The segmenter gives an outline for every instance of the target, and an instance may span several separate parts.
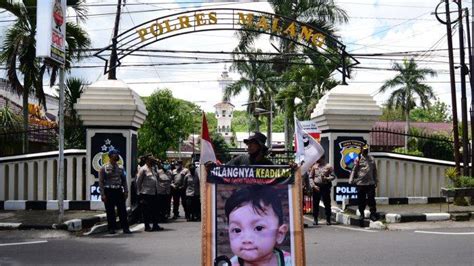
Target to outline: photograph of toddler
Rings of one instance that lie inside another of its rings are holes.
[[[290,250],[289,235],[288,190],[288,186],[280,186],[278,189],[268,185],[253,185],[232,190],[232,194],[225,200],[224,208],[228,241],[230,248],[231,254],[229,254],[230,260],[232,266],[245,265],[287,265],[292,265],[291,253],[285,250]],[[285,208],[283,207],[282,198],[285,202]]]

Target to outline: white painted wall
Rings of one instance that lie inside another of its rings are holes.
[[[379,180],[379,184],[377,188],[377,197],[411,197],[415,196],[434,197],[439,197],[441,187],[445,187],[448,183],[448,179],[446,178],[444,173],[447,168],[456,166],[454,162],[423,158],[420,157],[389,153],[375,152],[370,154],[375,158],[377,166]]]
[[[58,151],[39,153],[25,155],[5,157],[0,158],[0,201],[11,200],[57,200],[57,194],[56,192]],[[88,189],[86,185],[85,170],[86,150],[65,150],[65,200],[89,200],[86,197]]]
[[[378,168],[379,184],[377,188],[377,197],[440,197],[440,188],[447,185],[448,181],[443,172],[449,167],[454,167],[454,162],[437,160],[397,154],[376,152],[371,154],[375,158]],[[56,200],[56,184],[58,151],[0,158],[0,201],[13,200]],[[65,157],[66,162],[65,185],[65,200],[89,200],[89,187],[86,180],[86,172],[83,166],[85,166],[86,150],[65,150]]]

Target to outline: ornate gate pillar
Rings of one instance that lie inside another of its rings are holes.
[[[87,130],[87,136],[86,147],[87,151],[86,162],[86,198],[92,201],[100,201],[100,192],[98,188],[98,171],[102,165],[108,161],[108,150],[114,148],[119,150],[121,157],[119,163],[123,165],[126,171],[127,178],[129,189],[132,176],[136,174],[137,158],[137,131],[143,123],[148,113],[143,102],[138,94],[131,90],[127,84],[119,80],[103,80],[92,84],[87,87],[76,104],[75,107]],[[128,199],[127,204],[131,203]]]
[[[356,189],[348,184],[348,180],[353,164],[354,160],[358,155],[361,144],[370,143],[369,135],[373,125],[382,113],[380,108],[370,94],[361,91],[360,87],[353,85],[339,85],[322,97],[313,112],[311,116],[316,123],[321,133],[321,144],[325,151],[326,159],[334,168],[337,178],[333,187],[332,200],[340,203],[343,198],[356,197]]]

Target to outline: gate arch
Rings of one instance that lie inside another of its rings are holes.
[[[350,78],[349,68],[360,63],[345,51],[345,45],[337,39],[318,28],[281,15],[256,10],[229,8],[207,8],[180,12],[156,18],[142,23],[118,35],[115,40],[117,51],[117,67],[121,65],[120,60],[133,53],[153,43],[173,37],[198,32],[229,30],[234,30],[257,32],[285,39],[312,50],[322,55],[336,64],[338,70],[342,75],[343,84],[346,77]],[[113,45],[113,43],[97,52],[95,56],[105,61],[104,73],[110,72],[109,60]]]

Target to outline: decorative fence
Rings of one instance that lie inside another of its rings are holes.
[[[397,148],[403,148],[405,145],[405,136],[408,136],[408,153],[428,158],[454,161],[453,152],[454,142],[452,141],[446,136],[431,134],[420,133],[412,134],[405,134],[405,131],[379,127],[377,128],[373,128],[370,133],[371,152],[393,152],[397,153]],[[406,154],[406,151],[402,152]]]
[[[58,151],[49,152],[7,157],[0,157],[0,201],[9,200],[57,200],[58,152]],[[86,162],[86,150],[65,150],[64,190],[65,194],[65,200],[86,200]]]
[[[57,141],[58,127],[52,127],[40,125],[30,124],[28,131],[10,131],[7,129],[0,131],[0,145],[3,147],[0,150],[0,156],[9,156],[23,154],[23,140],[26,133],[28,140],[28,149],[26,154],[35,152],[39,152],[52,151],[57,149]]]

